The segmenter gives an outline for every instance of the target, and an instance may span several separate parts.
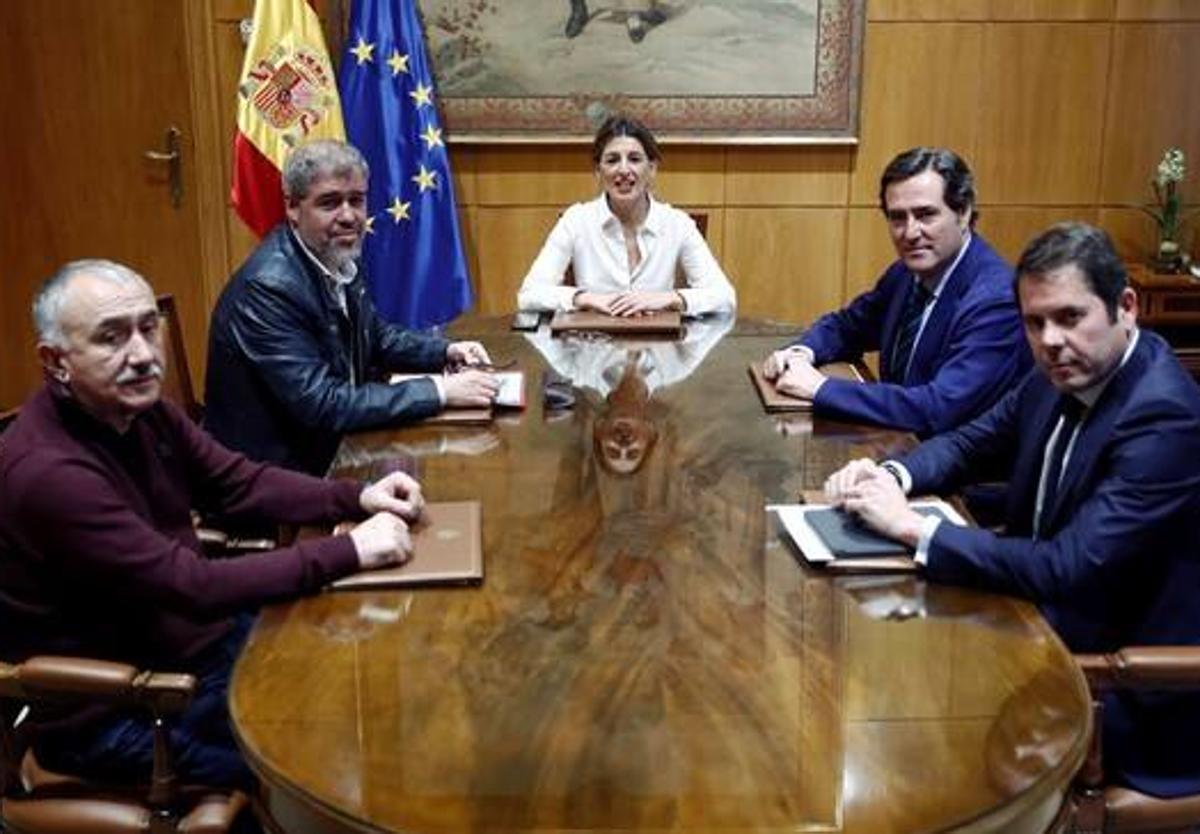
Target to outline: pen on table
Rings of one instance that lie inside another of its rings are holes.
[[[479,363],[467,363],[456,367],[454,371],[469,370],[477,370],[489,372],[495,372],[510,369],[516,366],[516,359],[511,359],[507,361],[498,363],[485,362]]]

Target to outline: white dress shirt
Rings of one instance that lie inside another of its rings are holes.
[[[679,290],[690,316],[735,309],[736,294],[689,214],[651,198],[648,213],[635,238],[642,259],[631,272],[621,221],[611,212],[604,194],[589,202],[574,204],[563,213],[526,276],[517,296],[519,310],[569,311],[575,309],[572,298],[581,290],[600,293],[619,293],[631,291],[674,291],[677,269],[682,269],[688,287]],[[562,286],[567,266],[573,266],[575,286]]]

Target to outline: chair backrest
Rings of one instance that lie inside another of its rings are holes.
[[[163,381],[163,396],[182,408],[193,420],[199,422],[203,414],[203,407],[196,397],[192,384],[183,336],[178,315],[173,296],[166,294],[157,296],[157,304],[163,330],[162,340],[166,357],[166,371]]]
[[[689,212],[689,215],[695,223],[702,237],[707,240],[708,214],[705,212]],[[575,286],[576,284],[572,264],[568,264],[564,277],[563,286]],[[686,279],[681,270],[677,270],[675,288],[686,287]]]

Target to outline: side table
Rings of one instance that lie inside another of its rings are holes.
[[[1127,267],[1130,281],[1139,298],[1139,323],[1155,330],[1171,344],[1181,362],[1196,379],[1200,380],[1200,282],[1188,275],[1154,273],[1147,265],[1134,264]]]

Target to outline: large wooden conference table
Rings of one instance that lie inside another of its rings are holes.
[[[480,587],[329,593],[265,609],[233,676],[231,708],[237,734],[277,820],[290,832],[643,831],[1034,832],[1049,825],[1084,754],[1089,723],[1086,687],[1069,655],[1032,606],[1018,600],[926,583],[911,575],[833,576],[802,565],[764,506],[794,500],[851,457],[895,453],[914,443],[907,434],[793,416],[768,416],[750,386],[745,366],[779,344],[787,331],[756,323],[690,325],[684,342],[639,342],[509,333],[499,321],[459,324],[455,337],[480,336],[496,360],[515,358],[527,375],[529,407],[482,428],[406,428],[347,438],[335,469],[358,478],[403,468],[417,473],[430,500],[482,500],[485,579]],[[576,407],[558,415],[543,410],[538,379],[548,364],[575,377]]]

